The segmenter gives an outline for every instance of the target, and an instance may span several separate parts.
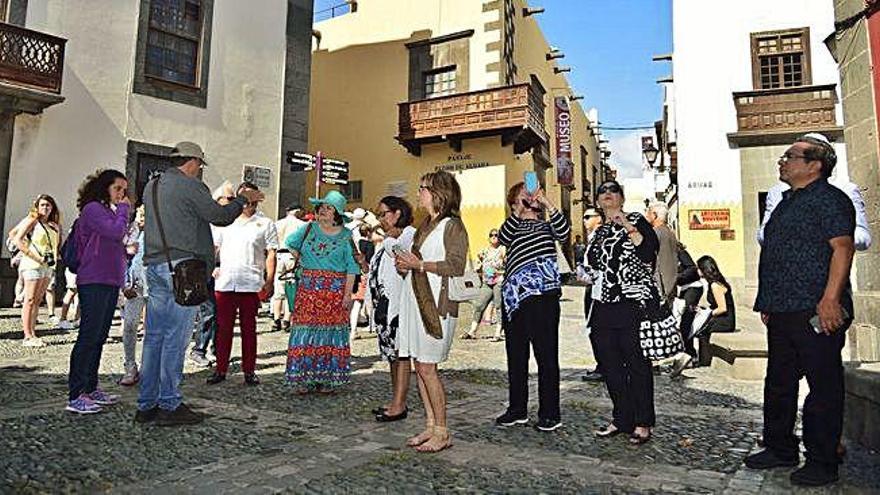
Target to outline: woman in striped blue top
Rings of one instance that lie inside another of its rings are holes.
[[[509,403],[507,411],[496,419],[497,424],[504,427],[528,423],[528,376],[529,344],[531,344],[538,365],[539,383],[539,404],[537,430],[552,431],[562,426],[559,401],[558,331],[560,316],[561,281],[557,263],[556,241],[566,241],[570,233],[570,223],[545,196],[540,188],[531,196],[521,182],[509,189],[507,201],[512,213],[499,230],[500,243],[507,248],[503,288],[503,323],[505,331],[509,386]],[[549,220],[544,220],[545,213],[549,213]]]

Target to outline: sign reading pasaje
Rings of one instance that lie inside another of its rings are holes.
[[[572,154],[571,115],[567,97],[555,97],[555,121],[557,182],[561,185],[572,185],[574,173],[574,165],[571,158]]]
[[[690,230],[725,230],[730,228],[730,209],[690,209],[688,212],[688,222]]]

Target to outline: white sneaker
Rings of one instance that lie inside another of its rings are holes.
[[[75,329],[75,327],[73,323],[67,320],[61,320],[58,324],[59,328],[66,331],[70,331]]]
[[[34,337],[32,338],[26,338],[22,343],[22,347],[42,347],[46,344],[38,337]]]
[[[59,325],[61,321],[60,317],[54,315],[50,318],[49,322],[50,320],[51,325],[56,326],[58,326]]]

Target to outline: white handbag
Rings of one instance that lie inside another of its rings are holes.
[[[472,262],[469,258],[468,264],[463,275],[459,277],[450,277],[448,287],[448,299],[455,302],[465,302],[474,300],[480,296],[482,287],[482,280],[480,274],[472,269]]]
[[[571,274],[572,270],[559,242],[555,242],[555,247],[557,256],[558,270],[559,274],[562,275]]]

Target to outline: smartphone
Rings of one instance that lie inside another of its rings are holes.
[[[396,244],[392,246],[392,253],[396,256],[406,251],[406,250],[401,247],[400,245]]]
[[[809,321],[809,322],[813,329],[818,335],[824,332],[821,326],[818,315],[814,315]],[[851,318],[848,312],[845,308],[841,308],[842,315],[844,320],[848,320]]]
[[[528,194],[532,195],[536,193],[539,187],[538,179],[536,172],[532,171],[525,171],[524,174],[524,183],[526,191]]]

